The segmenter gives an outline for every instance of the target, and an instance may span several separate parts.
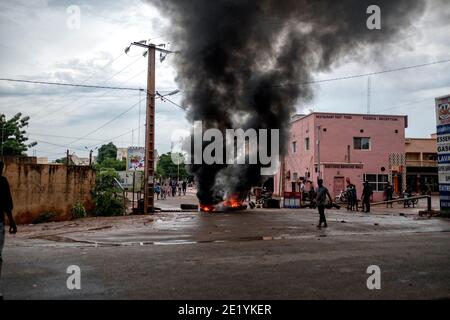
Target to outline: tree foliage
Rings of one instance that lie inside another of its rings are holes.
[[[67,157],[62,157],[64,158],[57,159],[56,158],[55,163],[62,164],[67,164]],[[74,165],[74,162],[70,156],[69,159],[69,165]]]
[[[95,167],[98,170],[102,170],[113,169],[117,171],[126,171],[126,160],[117,160],[117,147],[111,142],[101,146],[98,151],[97,163]]]
[[[97,162],[100,163],[107,159],[116,159],[117,157],[117,148],[111,141],[110,143],[103,145],[99,148],[98,153]]]
[[[126,160],[119,160],[110,158],[106,158],[101,162],[96,165],[95,168],[99,170],[113,169],[117,171],[125,171],[126,169]]]
[[[125,210],[124,204],[124,200],[122,190],[118,186],[116,180],[118,177],[117,173],[113,170],[105,170],[107,171],[102,171],[97,174],[96,183],[94,188],[92,192],[94,205],[95,203],[94,215],[99,216],[114,216],[123,214]]]
[[[171,152],[161,155],[157,164],[157,176],[161,178],[167,178],[171,177],[173,178],[177,177],[179,168],[179,179],[182,180],[187,179],[188,175],[184,161],[184,157],[181,153],[179,154],[180,164],[172,162]]]
[[[4,114],[0,114],[0,155],[19,156],[24,155],[27,150],[33,146],[37,145],[37,142],[28,143],[28,138],[25,136],[27,132],[23,129],[28,126],[29,116],[22,117],[22,113],[17,113],[15,116],[8,120]]]

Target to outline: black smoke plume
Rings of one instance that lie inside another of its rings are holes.
[[[419,0],[276,0],[151,0],[164,16],[171,20],[172,25],[169,31],[174,45],[181,53],[176,57],[178,72],[177,82],[184,94],[183,104],[189,108],[188,115],[189,121],[202,120],[205,128],[216,128],[223,130],[229,128],[280,129],[281,153],[285,152],[290,118],[295,111],[295,104],[310,100],[313,96],[312,89],[307,83],[311,81],[313,72],[329,70],[332,65],[345,57],[352,59],[370,51],[375,58],[382,50],[384,45],[397,39],[412,22],[424,10],[424,2]],[[198,182],[198,197],[201,203],[218,203],[224,194],[244,192],[262,181],[259,165],[191,165],[191,170]],[[368,7],[374,4],[381,8],[381,30],[369,30],[366,25]]]

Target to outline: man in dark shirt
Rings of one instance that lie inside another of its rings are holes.
[[[393,188],[389,181],[387,182],[384,190],[386,195],[386,201],[390,201],[393,200]],[[393,205],[392,203],[387,203],[386,206],[387,207],[391,206],[392,209]]]
[[[4,164],[0,160],[0,223],[0,300],[4,299],[3,298],[1,290],[1,281],[2,257],[2,252],[4,244],[5,234],[4,226],[5,220],[4,214],[6,213],[8,217],[10,227],[9,232],[13,234],[17,232],[17,228],[14,220],[12,215],[13,203],[10,190],[9,184],[7,178],[2,176],[3,172]]]
[[[364,183],[364,185],[362,195],[362,199],[365,210],[364,212],[369,213],[370,213],[370,199],[373,194],[373,191],[370,185],[366,180]]]

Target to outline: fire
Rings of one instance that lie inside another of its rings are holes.
[[[202,212],[210,213],[215,212],[224,212],[229,210],[233,210],[236,211],[246,209],[247,207],[244,203],[243,196],[239,194],[235,194],[228,197],[223,201],[219,203],[214,205],[208,204],[200,204],[198,209]]]
[[[242,206],[242,203],[239,201],[235,199],[231,199],[224,201],[223,205],[226,207],[235,208],[237,208]]]
[[[200,204],[200,211],[209,213],[210,212],[216,211],[215,210],[215,206],[211,205]]]

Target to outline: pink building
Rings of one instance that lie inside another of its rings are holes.
[[[405,129],[407,125],[407,116],[389,115],[325,113],[314,112],[308,115],[297,115],[292,118],[291,123],[288,153],[281,160],[280,172],[274,178],[274,193],[282,196],[284,192],[299,191],[299,183],[303,180],[311,180],[316,188],[319,171],[318,165],[320,161],[320,174],[331,194],[338,195],[346,186],[346,178],[350,179],[356,186],[359,198],[361,195],[363,182],[367,180],[372,185],[375,201],[383,199],[383,190],[387,181],[391,181],[397,192],[404,190],[406,182],[405,157]],[[279,174],[284,169],[284,177]]]

